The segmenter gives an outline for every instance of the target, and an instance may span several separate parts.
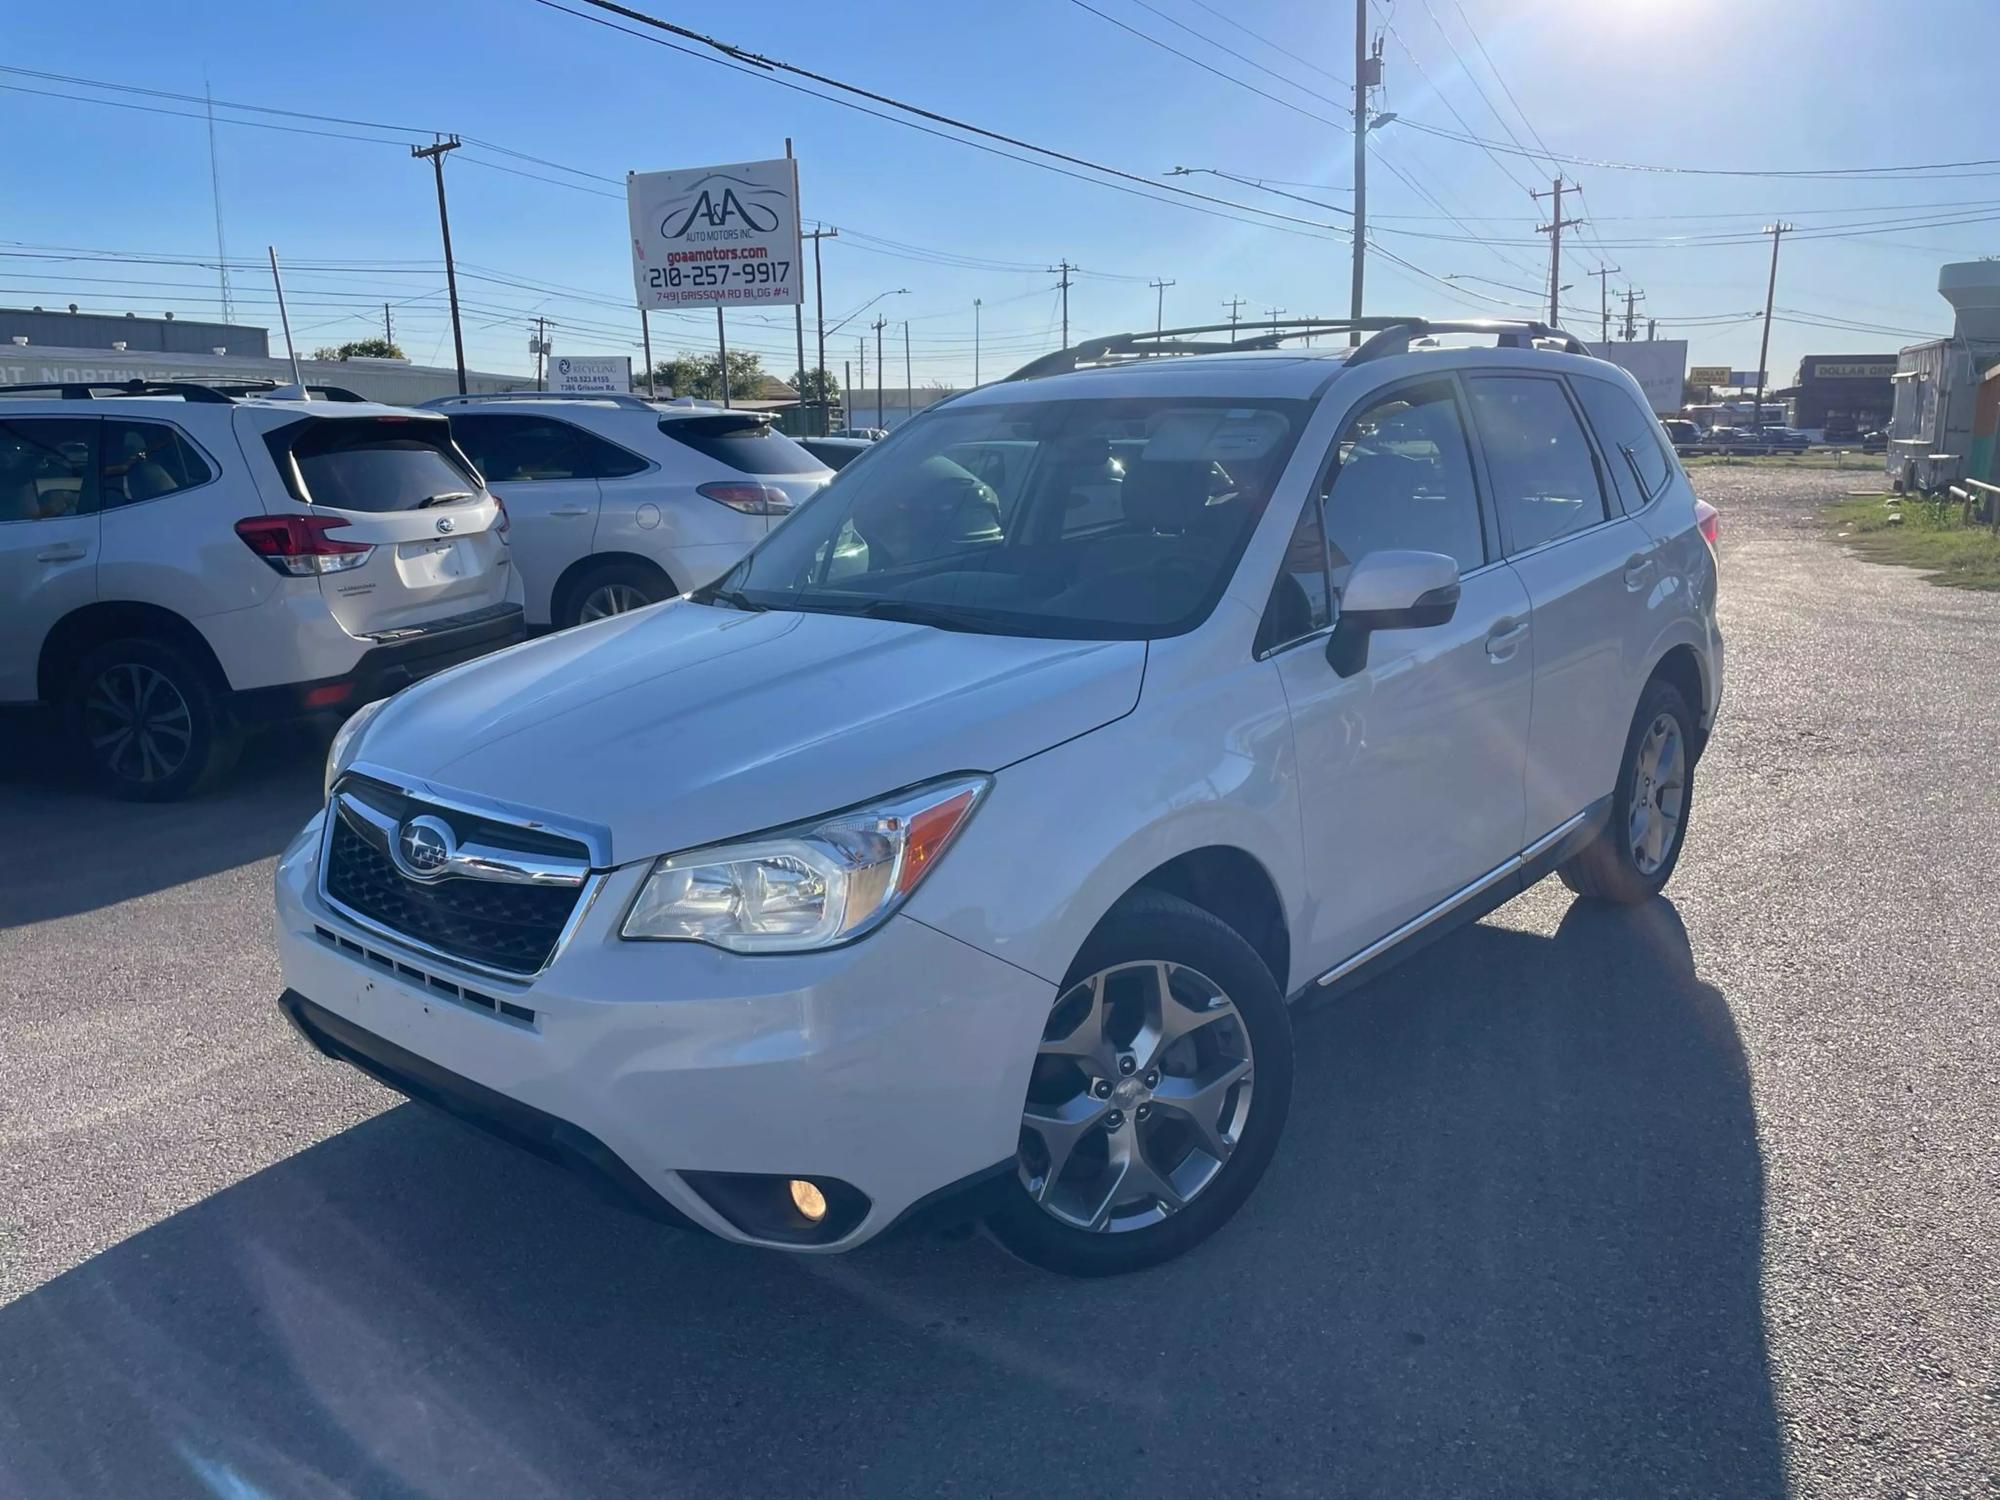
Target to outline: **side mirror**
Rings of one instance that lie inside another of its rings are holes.
[[[1421,629],[1448,623],[1453,617],[1461,594],[1456,560],[1443,554],[1410,550],[1384,550],[1365,554],[1352,568],[1339,599],[1339,612],[1327,649],[1328,660],[1340,677],[1352,676],[1366,666],[1370,636],[1377,630]]]

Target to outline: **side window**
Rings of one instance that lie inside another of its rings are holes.
[[[578,463],[577,476],[604,479],[624,478],[640,472],[648,466],[646,460],[618,445],[583,429],[571,427],[571,436]]]
[[[86,514],[97,508],[96,466],[97,419],[31,418],[0,421],[0,524]]]
[[[1639,511],[1661,491],[1671,474],[1670,462],[1663,446],[1660,426],[1626,389],[1606,381],[1578,378],[1571,382],[1595,431],[1627,513]]]
[[[1309,496],[1289,541],[1257,634],[1256,651],[1261,655],[1284,644],[1327,628],[1331,621],[1331,590],[1320,499]]]
[[[106,510],[159,497],[209,482],[215,476],[209,465],[174,428],[161,423],[105,418],[101,432],[101,506]]]
[[[1452,386],[1443,381],[1396,388],[1351,417],[1336,444],[1336,461],[1325,488],[1325,517],[1335,588],[1344,584],[1348,569],[1366,553],[1391,549],[1425,550],[1452,556],[1463,573],[1483,565],[1486,559],[1475,484],[1466,438]]]
[[[471,414],[452,418],[452,434],[490,483],[517,483],[580,477],[585,461],[575,440],[580,434],[570,425],[534,416]]]
[[[1540,377],[1482,376],[1467,381],[1474,417],[1486,455],[1508,552],[1516,554],[1604,521],[1608,514],[1594,456],[1560,380]]]

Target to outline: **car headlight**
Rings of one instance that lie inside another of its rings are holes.
[[[329,748],[323,779],[323,799],[330,799],[333,785],[338,777],[352,762],[358,749],[362,731],[375,714],[381,710],[389,700],[385,698],[364,705],[347,718],[336,733]]]
[[[905,901],[962,828],[991,784],[986,776],[966,776],[943,781],[806,824],[733,843],[666,856],[657,860],[626,915],[621,932],[628,939],[702,942],[743,954],[794,952],[830,947],[857,938],[882,923]]]

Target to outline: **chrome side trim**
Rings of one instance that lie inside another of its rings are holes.
[[[1585,822],[1588,812],[1575,815],[1513,857],[1458,890],[1433,907],[1413,918],[1319,976],[1317,986],[1328,986],[1417,933],[1548,851]]]
[[[405,877],[426,884],[454,876],[497,883],[580,889],[590,873],[586,862],[550,856],[536,857],[478,844],[450,844],[444,859],[434,870],[416,870],[401,854],[398,844],[399,822],[344,792],[334,793],[334,808],[355,831],[381,851]]]
[[[1556,845],[1586,822],[1591,814],[1586,810],[1575,815],[1524,849],[1519,860],[1524,865],[1530,863]]]

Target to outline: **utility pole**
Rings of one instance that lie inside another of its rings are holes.
[[[824,315],[824,285],[821,270],[821,240],[838,237],[838,230],[821,227],[802,237],[813,240],[814,275],[817,304],[816,316],[817,328],[817,356],[819,379],[820,435],[827,435],[830,428],[830,401],[826,386],[827,381],[825,344],[826,334]]]
[[[649,399],[656,398],[654,363],[650,340],[650,322],[649,309],[641,307],[642,343],[647,394]]]
[[[803,384],[805,376],[803,328],[803,299],[802,295],[794,304],[796,357],[799,382]],[[799,398],[800,432],[805,432],[806,394],[801,390],[797,393]],[[788,161],[793,158],[793,145],[791,137],[785,137],[785,154]],[[796,191],[797,173],[793,168],[793,182]],[[802,280],[803,266],[798,271]]]
[[[1647,341],[1651,342],[1656,339],[1657,319],[1649,317],[1647,329]]]
[[[866,334],[857,334],[857,341],[861,374],[860,379],[861,383],[859,388],[864,394],[867,385]],[[852,427],[854,422],[855,407],[850,403],[847,408],[848,425]]]
[[[982,299],[976,297],[974,302],[975,318],[975,386],[980,385],[980,340]]]
[[[534,341],[534,350],[536,358],[536,389],[540,391],[545,390],[545,370],[544,359],[547,346],[546,333],[547,318],[539,315],[536,319],[536,335]]]
[[[1230,320],[1231,342],[1235,341],[1240,307],[1243,305],[1244,299],[1237,297],[1225,300],[1224,305],[1230,309]]]
[[[1767,297],[1756,377],[1756,403],[1753,409],[1753,431],[1760,434],[1763,428],[1762,399],[1764,393],[1770,329],[1774,309],[1775,283],[1780,243],[1783,235],[1796,227],[1786,223],[1779,222],[1765,227],[1762,232],[1772,236],[1772,253],[1767,290]]]
[[[1628,287],[1625,294],[1626,308],[1623,322],[1622,335],[1623,341],[1632,342],[1636,336],[1635,302],[1643,299],[1643,295]]]
[[[204,97],[207,113],[212,198],[214,209],[222,315],[222,322],[228,326],[234,323],[233,296],[225,242],[223,216],[219,190],[219,171],[216,148],[215,125],[212,97],[205,75],[204,80]]]
[[[913,382],[910,347],[909,325],[907,319],[903,325],[905,351],[906,382],[905,391],[905,412],[907,417],[914,411]]]
[[[884,366],[882,347],[882,335],[887,319],[879,315],[873,326],[876,336],[877,376],[876,386],[877,392],[877,428],[885,427],[883,398]]]
[[[1156,333],[1161,331],[1163,323],[1163,310],[1164,290],[1177,284],[1176,280],[1166,279],[1157,279],[1148,283],[1149,287],[1156,290],[1157,295],[1156,304]]]
[[[1350,317],[1357,320],[1363,315],[1366,230],[1366,149],[1368,88],[1371,82],[1379,82],[1380,68],[1379,59],[1374,60],[1372,80],[1367,35],[1367,0],[1355,0],[1354,75],[1352,117],[1353,155],[1353,200]],[[1349,330],[1350,346],[1358,346],[1361,338],[1360,329]]]
[[[1064,260],[1060,261],[1058,267],[1049,269],[1060,272],[1059,289],[1061,293],[1061,320],[1062,334],[1061,347],[1069,348],[1069,321],[1068,296],[1070,284],[1070,273],[1077,268]]]
[[[1265,310],[1267,316],[1271,321],[1272,332],[1277,332],[1277,319],[1287,310],[1280,307],[1272,307]]]
[[[439,139],[430,147],[411,147],[412,158],[429,159],[435,172],[456,365],[458,394],[467,394],[466,371],[460,314],[455,277],[455,267],[450,235],[443,172],[444,155],[461,147],[461,140],[454,134],[448,140]]]
[[[1600,278],[1600,345],[1609,342],[1609,322],[1607,289],[1608,283],[1607,279],[1610,274],[1621,274],[1621,268],[1613,267],[1605,267],[1586,273]]]
[[[847,408],[845,404],[853,389],[853,361],[844,361],[843,398],[844,408],[847,412],[849,426],[853,425],[851,409]]]
[[[719,364],[719,371],[722,394],[722,404],[726,410],[731,406],[732,398],[723,308],[719,302],[715,308],[718,334]]]
[[[385,341],[393,346],[393,325],[389,303],[383,303]]]
[[[1585,221],[1579,218],[1565,220],[1562,215],[1562,195],[1566,188],[1577,188],[1579,184],[1567,182],[1558,173],[1548,194],[1531,190],[1530,197],[1538,200],[1545,196],[1551,197],[1553,202],[1552,223],[1538,227],[1538,231],[1551,234],[1551,264],[1549,282],[1549,325],[1559,327],[1561,323],[1559,303],[1561,252],[1561,233],[1564,228],[1579,225]]]

